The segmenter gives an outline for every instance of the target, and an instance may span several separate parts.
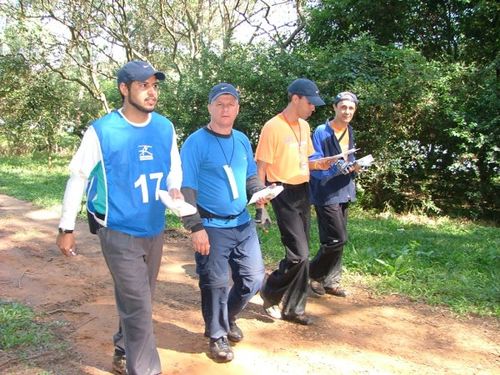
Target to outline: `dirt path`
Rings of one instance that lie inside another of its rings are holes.
[[[456,319],[447,311],[411,302],[398,296],[374,297],[363,287],[350,285],[353,295],[345,299],[330,297],[309,300],[308,311],[317,318],[315,326],[304,327],[281,321],[273,321],[263,314],[259,296],[253,299],[238,322],[247,337],[235,347],[235,359],[229,364],[216,364],[206,356],[207,342],[203,335],[203,326],[200,311],[199,294],[190,243],[183,233],[169,231],[156,294],[154,312],[155,328],[164,374],[210,375],[241,374],[277,375],[282,374],[500,374],[500,323],[493,319]],[[59,374],[109,374],[112,351],[111,337],[116,327],[117,317],[113,296],[111,279],[103,260],[97,238],[89,234],[85,222],[77,225],[78,257],[64,258],[54,245],[57,214],[36,209],[27,203],[0,194],[0,299],[21,301],[48,315],[51,320],[68,321],[63,330],[65,339],[72,343],[72,349],[63,353],[49,353],[33,362],[37,365],[31,368],[13,364],[0,350],[0,374],[38,374],[44,370]]]

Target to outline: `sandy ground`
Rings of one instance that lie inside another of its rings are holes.
[[[307,311],[316,318],[316,325],[306,327],[269,319],[262,311],[262,300],[256,295],[238,321],[246,339],[234,346],[235,358],[230,364],[214,363],[207,355],[208,342],[204,337],[196,275],[190,241],[183,232],[168,231],[164,247],[163,265],[160,271],[154,307],[154,325],[164,374],[242,374],[315,374],[500,374],[500,325],[497,319],[457,318],[448,311],[409,301],[399,296],[375,296],[359,282],[348,286],[352,294],[347,298],[326,297],[309,299]],[[11,354],[0,351],[0,374],[40,374],[46,371],[55,374],[110,374],[113,348],[111,338],[117,326],[117,314],[114,304],[112,282],[101,253],[97,237],[89,233],[85,221],[77,224],[78,255],[71,258],[62,257],[55,245],[58,213],[38,209],[29,204],[0,194],[0,299],[22,301],[45,315],[47,320],[63,322],[60,334],[62,339],[70,344],[69,350],[57,352],[44,352],[28,361],[30,366],[15,360]]]

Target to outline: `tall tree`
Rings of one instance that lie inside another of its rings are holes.
[[[126,60],[143,59],[164,67],[179,79],[202,55],[203,50],[217,51],[222,54],[232,46],[238,29],[246,25],[255,33],[264,28],[250,23],[258,19],[265,20],[269,25],[272,20],[262,16],[278,6],[289,3],[299,11],[304,0],[275,0],[268,2],[261,0],[183,0],[172,2],[161,0],[19,0],[0,3],[0,12],[6,15],[12,28],[16,28],[25,42],[24,47],[15,49],[15,53],[21,54],[31,66],[42,66],[58,74],[64,79],[81,85],[91,97],[99,101],[104,111],[110,111],[110,105],[101,84],[104,80],[112,78],[117,67]],[[280,40],[287,35],[277,27],[266,32],[268,36],[275,36],[275,40]],[[284,46],[296,35],[292,32]],[[254,39],[250,37],[249,44]]]
[[[375,0],[322,0],[318,6],[313,6],[310,10],[307,31],[311,43],[316,46],[334,43],[341,43],[353,41],[365,34],[371,35],[378,44],[414,48],[422,52],[426,58],[456,60],[486,60],[490,62],[495,58],[498,51],[500,30],[498,18],[500,13],[500,4],[494,0]]]

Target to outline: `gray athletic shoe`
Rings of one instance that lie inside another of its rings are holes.
[[[210,357],[217,362],[229,362],[234,358],[234,354],[232,349],[228,341],[227,337],[223,336],[217,339],[210,339],[209,349],[210,351]]]
[[[126,357],[125,353],[121,349],[115,348],[112,364],[112,373],[116,375],[127,375],[128,373],[126,366]]]

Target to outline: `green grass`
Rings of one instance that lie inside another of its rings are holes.
[[[353,216],[349,223],[350,241],[346,249],[345,263],[348,269],[361,273],[379,276],[374,283],[381,291],[396,292],[433,304],[445,304],[459,314],[470,313],[500,317],[500,232],[498,228],[481,226],[471,222],[462,222],[445,218],[431,219],[418,216],[409,216],[369,217],[359,214]]]
[[[432,218],[419,215],[396,215],[365,213],[353,206],[349,214],[348,227],[349,241],[344,250],[343,264],[348,274],[359,274],[365,276],[365,280],[380,293],[398,293],[434,305],[445,305],[460,315],[473,313],[482,316],[491,316],[500,317],[500,229],[492,226],[484,226],[468,221],[454,220],[446,217]],[[276,263],[284,256],[284,250],[281,244],[277,228],[274,223],[269,232],[260,231],[261,243],[266,262]],[[319,247],[316,220],[312,209],[311,244],[311,256],[315,255]]]
[[[416,215],[380,215],[363,212],[353,204],[348,224],[349,240],[344,252],[344,266],[348,274],[360,274],[380,293],[399,293],[430,304],[447,306],[457,313],[500,317],[500,228],[445,217],[433,218]],[[68,158],[54,159],[52,168],[46,167],[47,161],[39,157],[22,157],[10,158],[0,157],[0,192],[47,207],[61,202],[67,177]],[[275,265],[285,254],[275,222],[267,233],[260,231],[261,244],[266,264]],[[311,234],[311,254],[315,254],[318,248],[317,228],[313,210]],[[181,227],[180,220],[168,214],[169,227]]]
[[[14,302],[10,303],[0,301],[0,348],[4,350],[24,348],[45,346],[53,340],[53,337],[48,326],[38,323],[34,312],[29,308],[23,305]]]
[[[0,157],[0,193],[6,194],[20,199],[32,202],[38,206],[43,207],[50,207],[61,203],[69,172],[68,168],[69,158],[55,158],[52,162],[52,166],[48,168],[48,158],[41,155],[29,156]]]
[[[46,375],[53,374],[53,372],[46,370],[35,369],[37,360],[46,358],[47,353],[66,353],[69,347],[68,343],[61,338],[60,329],[65,323],[58,321],[48,323],[43,320],[43,316],[36,314],[30,307],[14,302],[0,300],[0,352],[5,352],[10,359],[2,364],[5,371],[12,367],[18,369],[23,373]]]

